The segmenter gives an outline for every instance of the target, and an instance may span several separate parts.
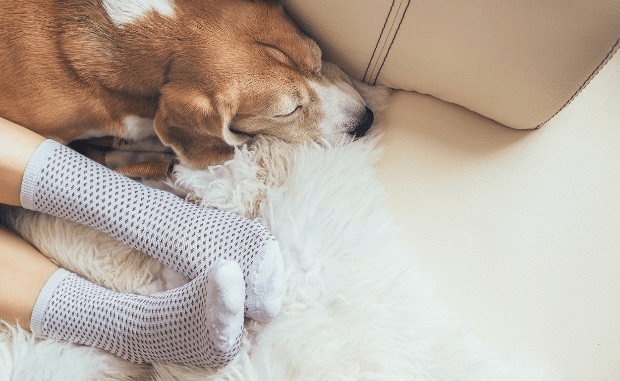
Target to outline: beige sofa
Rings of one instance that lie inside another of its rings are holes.
[[[508,354],[526,352],[551,363],[558,373],[570,380],[620,380],[620,53],[613,55],[620,44],[620,1],[552,0],[526,1],[346,0],[322,1],[286,0],[285,5],[307,32],[321,43],[327,59],[339,64],[357,79],[403,90],[395,92],[382,119],[384,154],[376,169],[388,192],[394,216],[402,228],[402,243],[439,283],[439,294],[472,328],[476,335],[494,348]]]

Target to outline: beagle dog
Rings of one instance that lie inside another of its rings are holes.
[[[138,139],[156,134],[163,143],[173,149],[183,164],[197,168],[223,162],[232,156],[234,148],[259,134],[271,135],[288,142],[329,141],[344,135],[363,136],[372,124],[373,116],[344,73],[334,66],[322,63],[320,50],[314,41],[303,34],[277,1],[223,0],[2,0],[0,4],[0,116],[26,127],[42,135],[66,143],[78,139],[105,136]]]

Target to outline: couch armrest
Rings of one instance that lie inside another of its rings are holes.
[[[360,80],[427,94],[464,107],[513,128],[527,129],[541,126],[572,100],[607,61],[620,44],[620,2],[607,0],[571,1],[548,0],[521,2],[504,2],[489,0],[458,1],[408,0],[352,0],[322,1],[284,0],[286,8],[322,46],[328,59],[338,64]]]

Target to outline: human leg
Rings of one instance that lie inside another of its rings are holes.
[[[160,361],[209,367],[220,367],[231,361],[239,351],[243,326],[244,281],[238,264],[227,261],[220,262],[207,273],[201,275],[180,288],[148,296],[118,293],[101,287],[56,266],[22,239],[0,226],[0,319],[12,324],[16,323],[39,336],[98,347],[134,362]]]
[[[187,284],[176,289],[147,296],[119,293],[101,287],[63,269],[54,272],[41,291],[34,308],[31,323],[32,332],[39,336],[87,345],[102,349],[135,363],[152,362],[166,362],[204,367],[221,367],[233,360],[240,349],[243,327],[244,286],[242,273],[237,263],[229,261],[220,261],[209,273],[201,274]]]

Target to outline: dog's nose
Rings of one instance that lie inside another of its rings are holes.
[[[356,138],[360,138],[364,136],[368,131],[371,127],[374,120],[374,115],[371,109],[370,110],[367,106],[363,114],[358,120],[355,127],[349,134],[354,136]]]

